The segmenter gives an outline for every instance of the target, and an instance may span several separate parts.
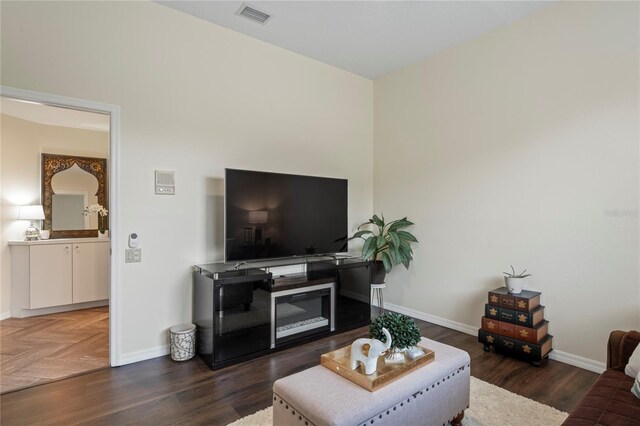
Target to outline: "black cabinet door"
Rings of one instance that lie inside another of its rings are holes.
[[[351,265],[338,268],[338,273],[336,297],[336,330],[345,330],[364,326],[370,323],[371,310],[370,299],[370,263],[362,263],[356,267]]]
[[[259,282],[243,282],[238,284],[216,285],[214,291],[214,306],[215,304],[213,347],[213,362],[218,363],[247,355],[270,348],[271,314],[271,300],[270,293],[259,286]]]

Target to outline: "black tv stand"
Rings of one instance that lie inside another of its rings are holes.
[[[194,270],[193,321],[197,328],[197,352],[210,368],[216,369],[332,334],[368,325],[371,318],[370,293],[370,262],[354,257],[314,256],[239,265],[220,263],[196,265]],[[294,273],[278,273],[284,267],[301,266],[301,271]]]

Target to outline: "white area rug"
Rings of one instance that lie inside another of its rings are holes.
[[[565,420],[568,414],[555,409],[551,407],[513,393],[475,378],[471,376],[471,385],[470,408],[465,411],[465,416],[462,423],[467,426],[488,425],[545,426],[559,425]],[[272,408],[269,407],[230,424],[229,426],[272,426]]]

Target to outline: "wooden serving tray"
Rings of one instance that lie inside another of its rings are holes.
[[[327,368],[354,383],[372,392],[377,390],[411,372],[416,369],[425,365],[435,360],[435,354],[433,351],[418,345],[418,347],[424,351],[425,355],[413,360],[405,355],[405,363],[401,364],[386,364],[382,355],[378,359],[376,372],[370,375],[365,375],[362,365],[359,365],[357,369],[353,370],[350,367],[351,346],[347,346],[331,352],[321,355],[321,364]]]

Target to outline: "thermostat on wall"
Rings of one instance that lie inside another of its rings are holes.
[[[163,171],[155,170],[155,194],[166,195],[175,195],[175,171]]]

